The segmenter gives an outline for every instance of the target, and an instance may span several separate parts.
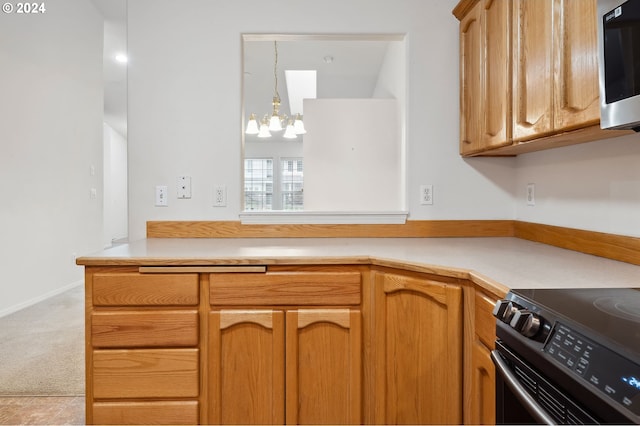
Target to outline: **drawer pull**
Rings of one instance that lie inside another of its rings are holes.
[[[266,272],[266,266],[170,266],[164,267],[142,266],[138,268],[140,273],[158,273],[160,274],[165,273],[262,273]]]

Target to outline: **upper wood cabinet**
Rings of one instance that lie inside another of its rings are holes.
[[[482,0],[461,20],[460,27],[460,100],[461,114],[460,129],[461,133],[460,152],[464,155],[511,144],[511,86],[510,82],[511,2],[502,0]]]
[[[514,128],[512,137],[516,142],[599,124],[599,104],[596,14],[596,2],[592,0],[515,0],[514,4],[513,93]]]
[[[452,12],[460,19],[460,152],[462,156],[481,155],[512,155],[623,135],[632,132],[600,130],[597,49],[596,0],[462,0]]]

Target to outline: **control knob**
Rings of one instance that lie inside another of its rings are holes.
[[[540,328],[541,323],[540,319],[538,315],[526,309],[517,310],[517,311],[513,316],[510,322],[510,326],[523,335],[527,337],[532,337],[536,335]]]
[[[496,304],[492,313],[495,317],[505,323],[509,324],[520,306],[511,301],[507,300],[499,300]]]

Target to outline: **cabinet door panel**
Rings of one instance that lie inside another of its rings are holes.
[[[151,274],[147,275],[138,273],[96,273],[92,275],[93,291],[92,300],[94,306],[123,306],[146,305],[197,305],[199,301],[199,289],[198,274]]]
[[[495,424],[495,367],[490,357],[489,350],[478,342],[473,345],[472,366],[472,387],[471,410],[472,415],[471,424],[486,424],[491,425]]]
[[[555,36],[556,53],[555,98],[555,122],[554,126],[556,131],[569,130],[599,123],[600,115],[597,52],[597,34],[596,19],[597,13],[596,0],[559,0],[558,7],[556,11],[557,29]]]
[[[460,22],[460,50],[461,54],[460,61],[460,153],[465,154],[475,152],[481,149],[481,121],[482,114],[480,101],[482,94],[481,77],[480,79],[482,53],[481,48],[482,36],[480,18],[480,10],[477,6]]]
[[[250,305],[352,305],[360,303],[361,295],[361,272],[273,272],[264,274],[210,274],[210,304],[215,305],[243,306]]]
[[[198,346],[198,312],[194,310],[184,311],[116,311],[94,312],[91,317],[91,340],[94,347],[155,347]]]
[[[151,349],[147,350],[93,350],[93,398],[132,398],[195,397],[199,396],[199,358],[197,349]]]
[[[493,148],[511,144],[511,56],[510,52],[511,44],[511,0],[485,0],[482,4],[483,54],[481,78],[483,82],[483,95],[474,101],[482,103],[482,148]]]
[[[136,424],[164,424],[168,425],[175,424],[198,424],[199,420],[198,413],[198,401],[140,401],[136,402],[99,402],[93,403],[93,424],[119,424],[123,425]]]
[[[514,5],[514,26],[513,73],[513,112],[514,118],[513,138],[516,142],[552,133],[553,123],[553,27],[554,0],[515,0]]]
[[[287,329],[286,337],[287,379],[286,386],[287,424],[361,424],[361,315],[359,310],[339,309],[319,310],[308,310],[287,311],[286,317]]]
[[[210,390],[209,422],[215,424],[284,424],[284,313],[280,311],[264,310],[241,311],[223,310],[210,313]]]
[[[461,291],[459,287],[403,275],[385,273],[375,275],[376,343],[376,422],[387,424],[460,424],[462,420],[462,342]]]

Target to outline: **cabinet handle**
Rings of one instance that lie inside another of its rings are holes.
[[[142,266],[138,268],[140,273],[156,273],[160,274],[169,273],[266,273],[266,266],[162,266],[158,267],[154,266]]]

